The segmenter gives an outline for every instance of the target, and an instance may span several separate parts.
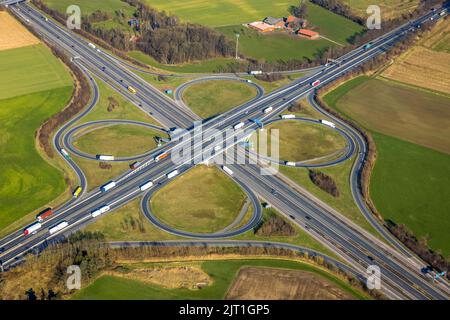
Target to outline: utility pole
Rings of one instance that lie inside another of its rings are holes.
[[[235,57],[237,61],[239,59],[238,54],[238,50],[239,40],[240,34],[238,33],[236,33],[236,40],[237,38],[236,45],[236,55]]]

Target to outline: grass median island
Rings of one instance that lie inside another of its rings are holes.
[[[211,278],[211,283],[200,290],[196,290],[185,288],[168,288],[160,285],[145,283],[142,281],[127,279],[126,274],[119,276],[104,275],[99,278],[90,285],[73,296],[73,299],[80,300],[111,299],[136,299],[140,300],[161,299],[212,299],[217,300],[226,298],[229,289],[241,269],[247,267],[264,268],[275,268],[288,271],[293,270],[303,271],[312,274],[342,292],[356,299],[367,299],[366,295],[353,288],[343,281],[330,273],[324,270],[309,264],[295,261],[266,259],[237,259],[235,260],[217,260],[197,262],[147,263],[139,263],[137,267],[143,269],[179,267],[182,266],[200,268]],[[126,267],[133,268],[132,264],[127,264]],[[307,281],[303,285],[308,286]]]
[[[203,82],[195,84],[189,87],[184,91],[183,98],[184,102],[198,115],[203,118],[208,118],[227,111],[232,108],[242,104],[250,100],[256,96],[256,89],[244,82],[241,82],[229,80],[212,80],[214,81]]]
[[[154,139],[157,136],[162,137],[160,136],[167,137],[164,133],[148,128],[133,125],[119,124],[120,125],[106,126],[99,125],[98,130],[90,131],[93,127],[88,127],[89,132],[81,136],[74,141],[74,146],[81,151],[94,155],[99,154],[104,154],[113,155],[117,157],[122,157],[138,155],[158,147]]]
[[[239,186],[227,176],[215,167],[198,166],[172,181],[161,189],[156,192],[150,201],[151,208],[154,215],[162,222],[171,227],[185,231],[201,233],[207,233],[219,231],[231,224],[237,217],[244,203],[246,196]]]
[[[266,127],[269,138],[271,130],[279,130],[279,149],[280,159],[288,161],[292,161],[296,162],[313,159],[330,155],[344,148],[346,144],[345,140],[335,131],[321,125],[291,120],[274,123]],[[270,144],[267,149],[270,150]]]

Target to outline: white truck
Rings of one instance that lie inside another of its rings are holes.
[[[97,47],[92,43],[91,44],[89,41],[88,46],[94,49]]]
[[[332,128],[336,128],[336,125],[332,122],[325,120],[320,120],[321,123]]]
[[[264,109],[264,113],[271,113],[269,112],[273,111],[273,107],[268,107]]]
[[[91,213],[91,216],[94,218],[110,210],[111,209],[110,206],[106,205],[104,206],[103,206],[96,210]]]
[[[296,116],[292,114],[287,114],[285,115],[281,115],[281,118],[284,119],[294,119]]]
[[[115,159],[114,156],[110,155],[97,155],[97,159],[104,161],[113,161]]]
[[[147,182],[144,184],[140,186],[140,190],[143,191],[147,190],[153,186],[153,182],[152,181],[148,181],[150,182]]]
[[[41,223],[37,222],[32,224],[26,228],[24,230],[23,234],[26,236],[30,234],[32,234],[38,230],[42,227]]]
[[[285,165],[290,166],[291,166],[295,167],[296,165],[296,163],[294,162],[287,161],[286,160]]]
[[[259,75],[263,73],[261,70],[253,70],[255,71],[250,71],[250,75]]]
[[[175,170],[167,174],[167,178],[170,179],[178,175],[179,174],[178,170]]]
[[[229,168],[226,166],[222,166],[222,169],[227,173],[230,175],[233,175],[233,171]]]
[[[102,186],[100,187],[102,188],[100,188],[102,192],[106,192],[110,190],[116,186],[116,182],[115,181],[111,181],[106,184]]]
[[[66,221],[62,221],[64,222],[59,223],[56,225],[50,228],[49,229],[49,233],[52,234],[53,234],[62,230],[69,226],[69,223]]]
[[[243,122],[239,122],[241,123],[236,124],[233,128],[236,130],[240,129],[240,128],[244,127],[245,123]]]

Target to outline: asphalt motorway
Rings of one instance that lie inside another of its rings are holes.
[[[404,30],[401,29],[374,42],[373,49],[365,51],[360,48],[351,53],[343,56],[341,65],[334,65],[323,72],[319,72],[305,82],[299,81],[262,99],[254,104],[245,108],[237,108],[209,121],[208,125],[225,128],[236,123],[236,120],[247,119],[252,113],[261,115],[261,107],[269,104],[276,105],[274,115],[287,107],[289,103],[312,91],[309,85],[310,82],[320,78],[323,84],[334,80],[352,68],[380,53],[400,36]],[[57,219],[74,218],[70,225],[79,223],[87,214],[90,210],[106,202],[111,204],[114,209],[125,203],[137,193],[136,186],[148,179],[155,180],[163,178],[161,174],[173,169],[172,165],[165,160],[155,164],[146,166],[136,174],[123,179],[117,188],[107,193],[94,193],[76,203],[74,208],[58,214]],[[405,298],[431,298],[444,299],[448,297],[442,294],[434,285],[425,282],[418,273],[413,275],[408,272],[410,283],[401,279],[386,268],[388,282],[390,286],[399,286],[404,292],[408,292]],[[9,261],[22,254],[40,242],[44,242],[49,238],[44,229],[23,241],[23,237],[13,244],[12,248],[7,248],[8,252],[1,255],[2,259],[10,257]],[[176,116],[173,120],[178,123],[187,123],[188,117],[182,120],[186,112],[177,113],[179,109],[173,106],[173,102],[165,98],[163,105],[156,103],[152,108],[157,109],[158,114],[169,112]],[[357,258],[347,260],[358,266],[363,267],[368,254],[359,248],[349,248],[348,241],[344,244],[344,251],[351,252]],[[334,245],[332,229],[317,230],[322,232],[322,241],[328,242],[333,249],[339,252],[339,248]],[[403,261],[397,261],[386,255],[378,258],[387,264],[392,265],[395,270],[403,270]],[[355,236],[354,230],[345,225],[341,226],[353,238],[367,242],[366,235]],[[83,65],[92,67],[91,56],[96,51],[90,50],[87,59],[84,55],[81,59]],[[30,17],[35,14],[33,23],[37,23],[36,19],[41,19],[40,14],[32,11],[20,13]],[[380,244],[376,243],[374,247],[368,245],[367,249],[375,256]],[[142,99],[150,99],[146,95],[153,95],[152,90],[145,88]],[[47,37],[57,42],[63,37],[59,34],[55,37],[46,33]],[[123,71],[113,70],[109,76],[122,75]],[[257,129],[254,125],[246,120],[246,127],[250,129]],[[256,179],[257,175],[251,172],[251,180],[244,182],[250,184],[252,179]],[[127,77],[131,81],[137,81],[133,76]],[[181,167],[181,172],[189,167]],[[51,222],[51,220],[43,226],[47,227]],[[250,166],[245,166],[246,170],[250,170]],[[421,21],[425,20],[429,17],[423,17]],[[26,5],[19,5],[25,9]],[[85,64],[85,60],[91,61]],[[169,119],[168,124],[172,123]]]

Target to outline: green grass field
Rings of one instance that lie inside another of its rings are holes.
[[[146,284],[142,282],[113,276],[102,276],[89,286],[83,289],[73,297],[73,299],[82,300],[96,300],[109,299],[113,300],[118,299],[122,300],[133,299],[140,300],[163,299],[171,299],[169,300],[182,299],[192,300],[201,299],[209,299],[218,300],[224,298],[239,269],[245,266],[266,267],[280,268],[306,271],[313,272],[319,276],[323,277],[358,299],[366,299],[365,295],[351,287],[333,275],[321,269],[319,269],[311,265],[299,262],[285,260],[255,259],[249,260],[221,260],[201,262],[201,267],[213,280],[213,284],[200,290],[178,289],[168,289],[161,286]],[[147,267],[157,266],[160,264],[148,263]],[[170,264],[163,264],[167,266]]]
[[[114,14],[116,10],[121,11],[130,16],[134,13],[134,8],[127,4],[127,3],[120,0],[42,0],[47,6],[55,10],[65,13],[68,6],[73,5],[77,5],[80,7],[82,15],[88,15],[98,10],[106,12],[112,15]]]
[[[370,0],[344,0],[344,2],[350,6],[356,14],[362,17],[367,17],[366,11],[369,5],[375,4],[379,6],[381,10],[382,18],[392,18],[400,15],[404,13],[410,12],[416,8],[419,3],[419,0],[379,0],[375,3],[374,1]]]
[[[2,181],[0,188],[0,229],[5,227],[24,216],[30,212],[40,208],[61,194],[66,187],[63,174],[45,161],[38,152],[35,145],[35,133],[39,126],[50,116],[61,110],[67,103],[72,93],[72,86],[59,88],[2,100],[0,102],[0,181]]]
[[[187,231],[203,233],[218,231],[226,227],[233,222],[238,215],[244,203],[246,196],[239,186],[227,176],[215,167],[198,166],[172,181],[154,194],[150,202],[153,213],[157,217],[164,223],[172,227]]]
[[[242,82],[227,80],[216,80],[212,81],[204,82],[194,84],[185,90],[183,94],[183,100],[196,114],[205,119],[227,111],[250,100],[256,96],[256,90],[254,87]]]
[[[430,239],[429,243],[434,250],[441,250],[446,257],[450,252],[448,232],[450,226],[447,222],[449,201],[448,192],[450,164],[450,156],[400,139],[409,136],[428,136],[427,144],[436,143],[433,139],[435,133],[424,130],[424,125],[428,125],[429,130],[442,133],[449,128],[434,127],[429,124],[431,120],[436,124],[445,121],[443,113],[448,111],[448,103],[443,107],[441,100],[446,98],[423,91],[401,86],[392,82],[370,79],[366,77],[359,77],[342,85],[325,96],[325,101],[334,108],[368,127],[372,132],[379,153],[371,181],[370,192],[375,204],[383,217],[406,225],[418,236],[428,235]],[[359,105],[355,101],[353,109],[358,113],[349,113],[348,104],[342,102],[345,98],[359,93],[365,97],[358,99]],[[369,92],[366,86],[370,84],[376,85]],[[374,101],[387,101],[375,107]],[[396,125],[404,129],[397,132]],[[399,118],[408,120],[403,123]],[[386,126],[386,122],[390,123],[390,127]],[[389,133],[398,137],[388,136]],[[445,147],[445,142],[439,144]]]
[[[115,126],[99,127],[98,130],[92,131],[80,137],[74,141],[74,146],[80,150],[92,154],[110,154],[119,157],[124,157],[142,154],[157,147],[154,137],[159,136],[167,137],[167,135],[151,129],[132,125],[113,125]],[[93,128],[90,126],[89,130]]]
[[[450,237],[449,233],[450,227],[449,213],[450,203],[449,191],[450,181],[450,155],[445,154],[382,134],[373,133],[378,151],[378,156],[371,180],[370,194],[378,209],[385,219],[389,219],[397,223],[402,223],[412,230],[416,236],[420,237],[428,235],[431,248],[442,251],[445,257],[450,256]]]
[[[72,80],[67,69],[54,58],[50,50],[41,44],[9,50],[0,51],[0,99],[4,99],[13,97],[60,87],[71,86]]]
[[[294,121],[284,121],[272,124],[267,127],[269,137],[272,129],[279,130],[279,151],[280,159],[288,161],[292,161],[296,162],[300,161],[309,160],[329,155],[344,148],[346,144],[344,139],[334,130],[330,130],[323,126],[304,122]],[[270,151],[270,144],[268,147]]]

